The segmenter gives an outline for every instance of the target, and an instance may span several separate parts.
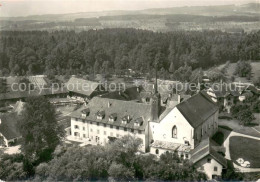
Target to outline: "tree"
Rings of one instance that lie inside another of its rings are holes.
[[[6,93],[7,91],[7,86],[6,79],[0,78],[0,93]]]
[[[64,131],[62,127],[58,123],[56,119],[54,107],[50,103],[46,98],[42,97],[31,97],[26,100],[26,102],[20,123],[20,127],[22,138],[22,151],[25,155],[25,157],[33,161],[36,160],[44,161],[50,159],[50,154],[54,151],[55,147],[59,144],[64,136]]]
[[[249,77],[251,76],[251,72],[252,68],[250,62],[243,61],[239,61],[236,65],[236,66],[235,70],[234,75],[237,75],[241,77]]]

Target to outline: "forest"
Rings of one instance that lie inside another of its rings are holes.
[[[103,29],[101,30],[92,30],[79,32],[71,31],[56,31],[52,32],[42,31],[5,31],[1,32],[0,41],[0,76],[17,75],[33,75],[37,74],[58,75],[73,75],[96,74],[100,73],[105,74],[125,74],[125,70],[131,69],[140,74],[147,74],[152,72],[155,66],[155,62],[158,61],[158,68],[167,78],[179,69],[184,67],[188,67],[194,70],[198,68],[207,69],[214,66],[229,62],[237,62],[240,60],[260,60],[260,31],[249,33],[227,33],[219,31],[205,31],[201,32],[193,31],[177,31],[165,33],[157,33],[145,30],[129,29]]]

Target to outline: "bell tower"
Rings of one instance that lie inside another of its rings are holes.
[[[157,77],[157,64],[159,63],[156,63],[155,77],[155,81],[154,88],[151,99],[151,121],[158,121],[160,113],[161,102],[161,98],[159,92],[158,93]]]

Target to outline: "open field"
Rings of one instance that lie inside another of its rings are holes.
[[[226,126],[227,126],[233,130],[233,131],[244,134],[256,137],[260,137],[260,132],[256,132],[258,131],[254,129],[254,128],[258,129],[258,126],[253,128],[248,126],[239,125],[239,121],[235,120],[229,120],[223,119],[219,119],[219,125]],[[259,123],[260,121],[258,120],[253,121]]]
[[[257,78],[260,77],[260,62],[253,62],[251,63],[252,69],[252,74],[253,78]],[[227,76],[229,77],[233,76],[234,70],[235,72],[236,63],[230,63],[227,69]],[[251,82],[246,79],[247,78],[236,77],[236,80],[234,81],[241,81],[246,82],[244,81],[249,82]],[[224,65],[221,65],[217,68],[221,68],[219,69],[223,68]]]
[[[245,161],[249,161],[250,163],[250,167],[253,168],[259,168],[260,166],[260,154],[259,156],[260,150],[260,141],[248,138],[242,137],[234,136],[230,138],[230,151],[231,159],[234,163],[238,164],[236,160],[239,158],[241,158]]]

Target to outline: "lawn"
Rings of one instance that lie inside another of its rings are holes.
[[[255,78],[260,77],[260,62],[253,62],[251,63],[252,69],[252,71],[253,75],[251,75]],[[236,64],[237,63],[230,63],[230,64],[227,70],[227,74],[230,78],[232,76],[235,70]],[[242,78],[238,77],[237,76],[236,81],[240,81],[238,80],[242,81],[247,82],[246,78]],[[221,69],[225,64],[221,65],[217,68],[220,68]]]
[[[225,126],[231,128],[233,131],[244,134],[257,137],[260,137],[260,133],[253,129],[253,127],[246,126],[241,125],[240,126],[239,121],[238,121],[234,119],[230,120],[224,119],[219,119],[219,125]],[[260,122],[256,120],[254,120],[257,122]],[[258,129],[259,128],[255,127],[254,128]]]
[[[246,161],[249,161],[250,163],[251,168],[260,168],[260,140],[258,140],[242,137],[236,136],[234,136],[230,138],[230,150],[231,160],[235,163],[239,165],[236,161],[239,158],[243,158],[245,162]]]

